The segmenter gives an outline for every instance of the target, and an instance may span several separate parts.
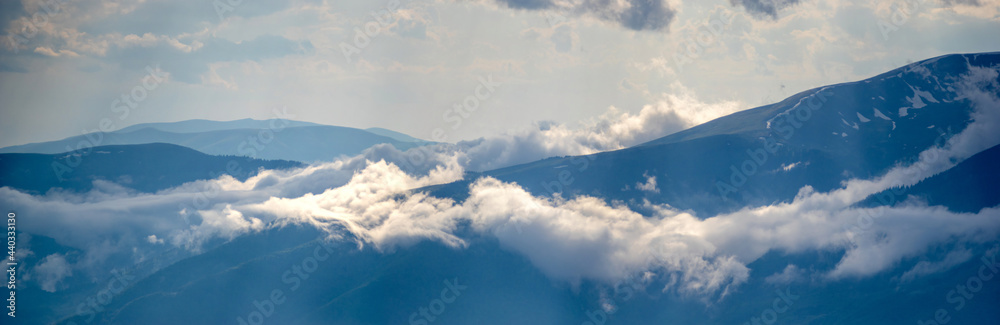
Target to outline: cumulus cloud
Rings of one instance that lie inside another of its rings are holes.
[[[636,183],[636,189],[638,190],[655,193],[659,193],[659,189],[657,187],[656,177],[648,174],[643,174],[646,179],[645,183]]]
[[[538,160],[554,156],[583,155],[612,150],[616,150],[650,141],[740,110],[742,106],[733,100],[711,103],[702,102],[686,89],[677,85],[677,93],[665,94],[654,103],[645,106],[636,114],[612,107],[600,116],[586,121],[577,127],[549,122],[536,123],[533,128],[510,131],[499,135],[457,143],[457,149],[463,157],[462,164],[467,170],[484,171]]]
[[[24,15],[15,18],[0,14],[0,38],[5,40],[1,46],[21,56],[35,53],[52,58],[72,58],[84,56],[135,71],[142,71],[149,65],[159,64],[178,81],[197,84],[204,77],[211,78],[210,70],[212,63],[227,62],[256,61],[313,52],[313,45],[308,41],[299,41],[272,34],[262,34],[250,39],[235,41],[217,36],[213,30],[220,21],[212,7],[189,1],[164,1],[156,0],[128,4],[92,2],[61,2],[53,9],[39,2],[25,2],[23,7],[18,1],[4,3],[3,7],[22,7]],[[245,4],[228,15],[250,17],[287,9],[290,4],[284,3],[279,5]],[[163,12],[181,13],[170,15]]]
[[[361,172],[348,185],[319,194],[297,198],[271,199],[263,203],[233,208],[287,222],[305,222],[327,229],[348,229],[354,236],[383,250],[391,250],[425,239],[436,240],[454,247],[466,247],[466,241],[455,233],[456,224],[467,222],[475,231],[495,236],[504,247],[524,255],[538,268],[553,278],[576,283],[584,279],[610,282],[649,271],[674,280],[668,289],[699,295],[725,294],[734,286],[746,281],[749,271],[745,265],[774,250],[793,253],[814,250],[846,250],[847,254],[827,276],[832,279],[873,275],[885,270],[904,258],[918,255],[932,245],[956,239],[973,242],[994,240],[1000,228],[1000,210],[991,207],[976,214],[953,213],[942,207],[910,206],[870,209],[851,209],[851,205],[865,196],[845,201],[838,200],[848,188],[828,193],[816,193],[806,189],[794,202],[744,210],[703,220],[665,206],[648,206],[654,213],[647,217],[623,206],[609,205],[600,199],[586,196],[571,199],[534,197],[519,186],[484,177],[471,185],[468,199],[461,203],[422,194],[402,195],[406,183],[417,186],[427,184],[406,176],[391,165],[377,164]],[[848,230],[863,215],[877,215],[878,222],[870,225],[866,232],[849,237]],[[804,276],[799,269],[785,270],[770,282],[793,281]],[[386,179],[388,184],[370,184],[363,179]]]
[[[651,219],[621,206],[609,206],[598,198],[582,197],[570,200],[535,197],[517,185],[484,177],[470,186],[470,196],[462,204],[420,193],[400,196],[406,189],[429,183],[433,175],[422,178],[409,177],[390,164],[377,163],[360,172],[346,185],[320,194],[294,198],[271,199],[263,203],[237,207],[250,214],[267,215],[280,221],[309,223],[325,229],[348,229],[354,236],[383,250],[391,250],[425,239],[437,240],[452,247],[466,247],[466,241],[454,233],[459,222],[468,222],[475,231],[497,237],[502,246],[524,255],[542,271],[554,278],[575,283],[587,279],[609,282],[647,270],[658,270],[677,278],[676,287],[681,292],[701,294],[725,293],[731,285],[742,283],[748,276],[748,269],[730,256],[715,256],[713,245],[696,236],[685,233],[684,226],[696,219],[689,214],[671,212]]]
[[[36,278],[43,290],[49,292],[53,292],[57,291],[57,285],[65,278],[72,275],[72,270],[70,265],[66,260],[64,255],[58,254],[52,254],[44,258],[38,265],[33,268],[34,278]]]
[[[620,1],[602,0],[571,0],[567,1],[551,0],[495,0],[496,2],[511,8],[529,10],[556,10],[563,13],[590,16],[619,25],[626,28],[639,31],[644,30],[667,30],[676,14],[676,10],[670,7],[669,3],[664,0],[624,0]]]

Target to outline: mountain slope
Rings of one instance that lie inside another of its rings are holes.
[[[742,324],[761,317],[761,312],[773,307],[772,302],[786,294],[788,306],[779,316],[784,324],[911,324],[926,313],[913,314],[913,310],[935,310],[945,293],[954,289],[954,279],[965,279],[983,264],[976,258],[941,273],[901,285],[893,276],[906,270],[905,266],[869,279],[832,282],[804,280],[781,285],[769,282],[766,277],[793,262],[818,267],[831,267],[839,256],[835,253],[789,255],[771,254],[752,264],[752,278],[728,297],[707,305],[686,296],[660,291],[669,284],[665,278],[651,282],[624,281],[611,287],[585,281],[578,286],[552,282],[523,258],[486,239],[473,240],[467,248],[457,250],[427,241],[392,252],[379,252],[369,248],[358,249],[352,237],[324,243],[324,233],[308,227],[289,226],[247,235],[202,255],[189,258],[140,281],[113,299],[104,312],[96,314],[93,322],[113,324],[241,323],[259,312],[269,324],[381,324],[421,324],[420,309],[425,310],[449,288],[446,280],[464,287],[439,313],[431,314],[435,324],[586,324],[598,320],[618,324],[682,323],[687,324]],[[965,304],[965,310],[951,315],[958,324],[1000,317],[993,304],[1000,299],[1000,290],[983,290]],[[86,323],[88,314],[64,319],[57,324]],[[621,308],[608,312],[601,311],[606,300]]]
[[[378,135],[389,137],[399,141],[407,142],[411,142],[424,144],[428,144],[431,142],[424,140],[420,139],[398,132],[387,129],[381,128],[368,128],[364,130]]]
[[[842,181],[854,178],[869,178],[883,173],[900,162],[914,161],[920,152],[965,129],[971,120],[972,106],[960,93],[959,78],[974,66],[987,67],[1000,64],[1000,53],[948,55],[915,63],[865,80],[808,90],[777,103],[740,112],[631,148],[579,157],[555,158],[481,173],[508,182],[516,182],[536,195],[560,194],[564,197],[588,195],[629,203],[633,208],[640,208],[643,199],[693,211],[703,218],[749,206],[791,200],[802,186],[810,185],[820,192],[839,187]],[[435,196],[462,198],[473,178],[456,183],[428,188]],[[642,191],[640,185],[647,184],[649,177],[656,177],[656,191]]]
[[[47,154],[33,154],[11,153],[0,154],[0,187],[7,186],[34,194],[42,194],[53,188],[60,188],[82,192],[88,191],[93,188],[95,180],[104,180],[143,192],[152,192],[177,186],[190,181],[213,178],[225,173],[242,181],[257,173],[258,169],[282,169],[300,167],[301,163],[291,161],[254,159],[243,157],[212,156],[184,147],[170,144],[154,143],[152,144],[103,146],[94,148],[90,154],[83,156],[73,153]],[[69,160],[80,161],[75,168],[70,168]]]
[[[951,211],[975,213],[984,208],[1000,205],[1000,193],[994,189],[1000,182],[1000,172],[997,168],[1000,157],[1000,146],[995,146],[969,158],[950,169],[926,179],[907,188],[892,188],[873,195],[864,201],[858,203],[859,206],[895,205],[903,202],[911,196],[919,199],[931,206],[947,206]]]

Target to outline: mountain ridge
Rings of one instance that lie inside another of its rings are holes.
[[[404,150],[431,143],[419,142],[406,142],[354,128],[323,125],[285,126],[271,127],[269,120],[253,121],[266,124],[267,128],[239,128],[180,133],[162,130],[158,128],[138,125],[123,132],[117,131],[76,136],[60,140],[0,148],[0,153],[34,153],[53,154],[71,151],[82,143],[93,145],[95,141],[100,145],[118,145],[160,143],[168,143],[188,147],[211,155],[236,155],[275,160],[290,160],[304,162],[329,161],[341,156],[350,156],[355,155],[372,146],[379,144],[390,144],[400,150]]]
[[[991,67],[1000,65],[1000,51],[982,54],[951,54],[924,60],[862,80],[814,88],[795,94],[780,102],[738,112],[633,147],[581,156],[558,157],[484,172],[477,174],[517,183],[533,194],[547,196],[558,193],[565,197],[587,195],[623,201],[638,209],[643,204],[636,197],[694,212],[703,217],[734,211],[748,205],[764,205],[791,200],[804,185],[811,185],[818,191],[833,190],[850,178],[869,178],[883,173],[900,161],[912,161],[921,151],[962,130],[970,123],[972,107],[959,96],[953,84],[972,67]],[[436,196],[462,198],[473,178],[420,189]],[[657,177],[660,193],[636,193],[635,186],[645,181],[645,176]],[[564,169],[559,166],[573,166],[577,169]]]

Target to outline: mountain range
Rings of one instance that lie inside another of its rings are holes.
[[[383,129],[365,130],[280,119],[258,120],[244,119],[235,121],[221,122],[202,120],[193,120],[170,123],[137,124],[116,131],[90,133],[61,140],[0,148],[0,153],[32,153],[55,154],[75,151],[80,143],[87,143],[91,146],[166,143],[187,147],[211,155],[230,155],[273,160],[289,160],[307,163],[332,160],[339,157],[356,155],[375,144],[390,144],[398,149],[403,150],[431,143]]]
[[[852,244],[833,250],[771,250],[748,262],[745,282],[709,297],[668,289],[690,279],[680,272],[655,276],[647,272],[611,284],[585,279],[558,281],[507,240],[507,234],[477,232],[475,222],[458,222],[449,228],[465,244],[453,246],[433,235],[385,249],[341,223],[318,229],[312,225],[275,222],[240,236],[214,242],[198,254],[169,258],[139,275],[110,300],[81,313],[74,302],[102,288],[90,286],[65,298],[37,288],[26,289],[23,300],[47,302],[23,308],[39,322],[63,324],[112,323],[351,324],[615,324],[686,323],[709,324],[834,324],[857,323],[902,324],[923,323],[945,309],[950,323],[979,323],[1000,318],[998,284],[980,280],[982,290],[962,299],[962,308],[951,308],[958,298],[950,291],[971,279],[995,250],[996,236],[985,229],[977,241],[940,243],[919,254],[909,254],[874,275],[830,279],[814,273],[843,266]],[[1000,52],[944,56],[918,62],[863,80],[806,90],[776,103],[741,111],[637,146],[587,155],[558,157],[477,173],[468,173],[460,180],[415,188],[407,194],[459,205],[473,198],[472,188],[485,178],[516,185],[547,204],[591,196],[612,207],[626,207],[652,219],[656,209],[673,208],[701,220],[758,208],[793,204],[810,193],[834,193],[853,181],[877,179],[895,169],[925,160],[928,149],[941,147],[976,123],[987,123],[1000,107],[977,107],[970,98],[968,76],[1000,67]],[[294,122],[253,155],[244,155],[242,141],[259,136],[271,121],[242,120],[223,123],[204,121],[140,125],[104,134],[104,146],[95,148],[69,182],[83,192],[94,179],[127,184],[140,191],[152,192],[189,182],[235,158],[247,170],[303,168],[306,163],[357,154],[374,145],[388,143],[401,150],[437,145],[386,129],[356,129]],[[997,138],[983,138],[985,148],[941,171],[910,184],[879,191],[856,203],[853,207],[933,208],[972,216],[1000,205]],[[0,185],[41,193],[58,186],[46,163],[70,153],[63,148],[86,138],[82,137],[0,149]],[[34,235],[31,245],[68,255],[75,250],[46,236]],[[948,261],[956,251],[969,256],[946,265],[934,261]],[[369,192],[360,192],[347,205],[358,204]],[[878,245],[891,246],[896,238],[886,235]],[[529,241],[536,250],[545,250],[544,241]],[[309,193],[304,198],[322,201],[322,193]],[[971,89],[996,96],[996,88]],[[986,82],[1000,82],[996,73],[986,75]],[[284,202],[290,198],[271,198],[268,203]],[[42,253],[24,263],[39,263]],[[232,175],[245,181],[252,174]]]
[[[630,148],[578,157],[558,157],[481,173],[504,181],[515,182],[536,195],[561,194],[565,197],[587,195],[641,205],[643,199],[656,203],[665,203],[683,210],[691,210],[704,217],[737,210],[747,206],[758,206],[791,200],[806,184],[821,192],[839,188],[842,182],[854,178],[866,179],[882,174],[899,163],[915,161],[920,152],[962,130],[971,122],[972,106],[954,99],[957,90],[952,83],[972,66],[992,66],[1000,63],[996,54],[977,55],[951,55],[918,62],[865,80],[806,90],[777,103],[739,112]],[[474,178],[467,178],[455,183],[429,188],[436,196],[461,197]],[[656,178],[657,192],[642,191],[639,187],[651,176]]]

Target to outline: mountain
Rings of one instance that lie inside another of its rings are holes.
[[[378,144],[390,144],[400,150],[404,150],[426,144],[428,142],[411,142],[398,140],[359,129],[280,120],[242,120],[227,122],[193,120],[180,122],[139,125],[108,133],[93,133],[55,141],[14,146],[0,149],[0,153],[40,153],[51,154],[72,151],[81,143],[104,145],[117,145],[159,143],[168,143],[187,147],[212,155],[232,155],[275,160],[290,160],[304,162],[329,161],[344,155],[350,156],[359,154],[365,149]],[[291,123],[285,126],[282,122]]]
[[[750,280],[726,298],[707,305],[688,296],[660,291],[670,283],[659,281],[640,286],[627,280],[611,289],[585,282],[577,287],[552,282],[526,259],[486,238],[472,239],[466,249],[453,249],[429,240],[391,252],[379,252],[369,247],[358,248],[350,237],[332,242],[323,242],[326,233],[308,227],[286,226],[246,235],[201,255],[185,259],[135,283],[103,307],[106,311],[94,314],[91,322],[104,324],[257,323],[250,320],[263,318],[268,324],[404,324],[443,296],[438,293],[449,290],[449,283],[459,286],[459,293],[434,316],[434,324],[600,324],[595,319],[611,324],[679,323],[684,324],[751,324],[770,308],[775,300],[787,295],[788,306],[779,316],[783,324],[913,324],[911,319],[899,315],[912,315],[914,310],[935,310],[943,301],[944,293],[954,288],[954,279],[964,279],[982,263],[975,258],[944,272],[906,284],[916,290],[899,294],[899,283],[891,277],[907,270],[901,267],[872,278],[831,283],[819,281],[778,285],[768,282],[765,276],[778,272],[789,262],[831,268],[842,254],[823,253],[791,255],[771,254],[748,266],[753,270]],[[955,323],[971,323],[1000,316],[994,305],[1000,298],[1000,290],[983,290],[965,304],[963,313],[952,313]],[[92,314],[64,318],[56,324],[85,324]],[[610,313],[601,312],[601,302],[610,299],[622,307]]]
[[[840,187],[842,181],[854,178],[866,179],[883,173],[900,162],[914,161],[920,152],[962,130],[971,122],[972,107],[957,95],[955,80],[974,66],[1000,65],[1000,53],[949,55],[922,61],[865,80],[806,90],[777,103],[735,113],[631,148],[579,157],[558,157],[481,173],[508,182],[515,182],[536,195],[560,194],[564,197],[587,195],[629,203],[634,208],[641,206],[643,200],[693,211],[703,218],[748,207],[791,200],[803,186],[809,185],[821,192]],[[427,189],[437,196],[462,198],[473,178]],[[638,185],[646,183],[648,175],[656,178],[657,191],[642,191]]]
[[[1000,318],[1000,291],[984,275],[986,256],[995,240],[942,242],[891,264],[888,269],[866,277],[827,278],[825,274],[843,262],[850,248],[772,250],[747,264],[747,280],[718,296],[703,298],[673,290],[686,274],[672,272],[609,284],[591,280],[559,281],[549,277],[530,259],[508,246],[499,236],[526,236],[529,243],[541,243],[534,233],[484,234],[459,221],[452,230],[466,244],[454,249],[435,240],[418,240],[380,251],[337,226],[321,230],[305,225],[285,224],[247,233],[138,279],[91,314],[80,314],[70,306],[54,311],[56,324],[210,323],[253,324],[643,324],[666,323],[697,324],[909,324],[947,312],[948,324],[982,323]],[[803,92],[777,103],[741,112],[634,147],[585,156],[558,157],[481,173],[469,173],[463,181],[413,190],[446,199],[465,200],[470,182],[485,175],[516,183],[539,196],[589,195],[641,211],[648,201],[694,211],[701,219],[741,208],[791,200],[806,184],[821,192],[841,187],[844,180],[879,176],[895,166],[914,161],[922,151],[965,129],[973,120],[971,100],[961,96],[958,80],[974,66],[1000,66],[1000,53],[976,55],[951,55],[915,63],[863,81],[828,86]],[[996,188],[998,147],[993,147],[958,163],[952,168],[899,191],[959,211],[975,211],[998,204]],[[889,246],[913,238],[884,236],[882,244]],[[23,298],[28,302],[46,293],[28,290]],[[392,213],[391,207],[375,206],[377,217]],[[953,251],[965,252],[969,257],[950,261]],[[956,308],[957,290],[962,290],[961,308]],[[980,279],[974,294],[963,290],[974,288],[972,279]],[[797,265],[802,273],[784,272]],[[968,197],[962,190],[983,194]],[[907,274],[928,272],[905,280]],[[603,249],[584,245],[580,250]],[[717,274],[698,274],[712,279]]]
[[[931,206],[944,206],[955,212],[978,213],[982,208],[1000,205],[1000,193],[993,189],[1000,181],[1000,170],[996,167],[1000,159],[1000,146],[994,146],[963,161],[954,167],[924,180],[912,186],[905,188],[896,187],[874,194],[864,201],[858,203],[859,206],[867,206],[896,205],[900,204],[910,197],[916,198]]]
[[[247,119],[228,121],[216,121],[200,119],[189,120],[174,122],[148,123],[137,124],[123,128],[117,131],[124,133],[149,128],[175,133],[192,133],[214,131],[240,129],[267,129],[273,123],[287,127],[312,126],[320,126],[321,124],[299,121],[273,119],[261,120]]]
[[[218,156],[208,155],[186,147],[162,143],[103,146],[93,148],[89,154],[71,152],[56,154],[38,154],[8,153],[0,154],[0,187],[6,186],[33,194],[43,194],[53,188],[60,188],[85,193],[93,188],[95,180],[107,181],[142,192],[154,192],[197,180],[214,178],[225,173],[242,181],[256,174],[259,169],[283,169],[301,167],[303,163],[280,160],[265,160],[233,156]],[[78,162],[74,168],[69,162]]]
[[[368,128],[364,130],[378,135],[389,137],[399,141],[426,144],[433,143],[432,142],[415,138],[411,136],[398,132],[387,129],[381,128]]]

